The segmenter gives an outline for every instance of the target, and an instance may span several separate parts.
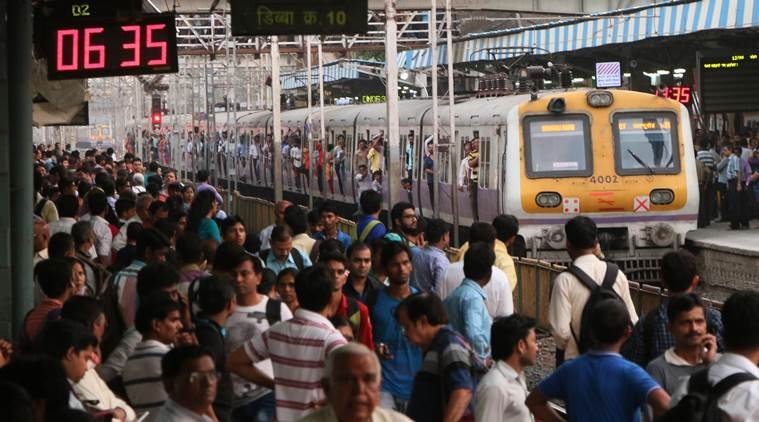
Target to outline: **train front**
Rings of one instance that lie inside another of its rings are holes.
[[[667,251],[678,247],[684,240],[686,232],[696,228],[698,205],[698,187],[688,110],[680,103],[650,94],[616,89],[566,92],[546,92],[514,109],[509,115],[506,160],[505,209],[520,218],[522,235],[526,238],[528,252],[532,257],[561,262],[567,261],[563,223],[580,213],[595,219],[599,229],[599,238],[603,252],[618,263],[629,273],[638,272],[638,279],[658,279],[658,258]]]

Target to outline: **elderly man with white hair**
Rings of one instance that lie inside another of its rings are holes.
[[[344,346],[334,349],[328,356],[325,367],[325,374],[327,378],[323,380],[323,387],[327,397],[327,405],[301,419],[301,422],[408,422],[412,420],[400,413],[379,407],[380,397],[381,373],[379,361],[375,353],[362,344],[356,343],[350,343]]]

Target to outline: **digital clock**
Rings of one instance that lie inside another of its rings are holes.
[[[681,86],[667,86],[662,89],[657,89],[656,95],[666,98],[672,99],[677,101],[685,105],[689,105],[692,100],[692,86],[683,85]]]
[[[47,47],[48,79],[55,80],[161,73],[173,73],[178,71],[177,48],[174,14],[150,14],[123,20],[115,17],[73,19],[69,17],[59,20],[54,19],[46,25],[47,35]]]

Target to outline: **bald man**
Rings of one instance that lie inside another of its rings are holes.
[[[268,226],[261,230],[259,236],[261,243],[260,250],[270,249],[270,239],[272,231],[276,225],[286,225],[284,215],[287,208],[293,205],[292,203],[286,200],[282,200],[275,203],[274,211],[275,213],[275,223]]]
[[[412,420],[400,413],[379,407],[380,397],[381,371],[378,356],[365,346],[357,343],[350,343],[333,350],[326,360],[325,374],[327,378],[323,380],[323,387],[327,397],[327,405],[301,419],[301,422],[408,422]]]

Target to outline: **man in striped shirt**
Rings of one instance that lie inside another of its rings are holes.
[[[161,359],[178,339],[182,325],[180,315],[180,305],[165,292],[155,292],[141,301],[135,320],[135,326],[142,335],[142,339],[126,362],[123,373],[123,383],[128,397],[139,418],[146,413],[150,412],[145,421],[150,422],[156,415],[158,410],[168,398],[161,378]]]
[[[277,420],[281,422],[296,421],[319,406],[324,405],[326,397],[322,387],[326,357],[333,349],[346,344],[346,340],[334,327],[328,319],[333,312],[329,305],[335,284],[323,265],[317,265],[300,272],[296,278],[296,293],[301,307],[296,310],[292,319],[276,324],[267,331],[253,338],[231,354],[228,359],[228,369],[241,377],[255,381],[261,376],[260,372],[252,363],[271,358],[273,365],[274,378],[273,383],[276,399]]]

